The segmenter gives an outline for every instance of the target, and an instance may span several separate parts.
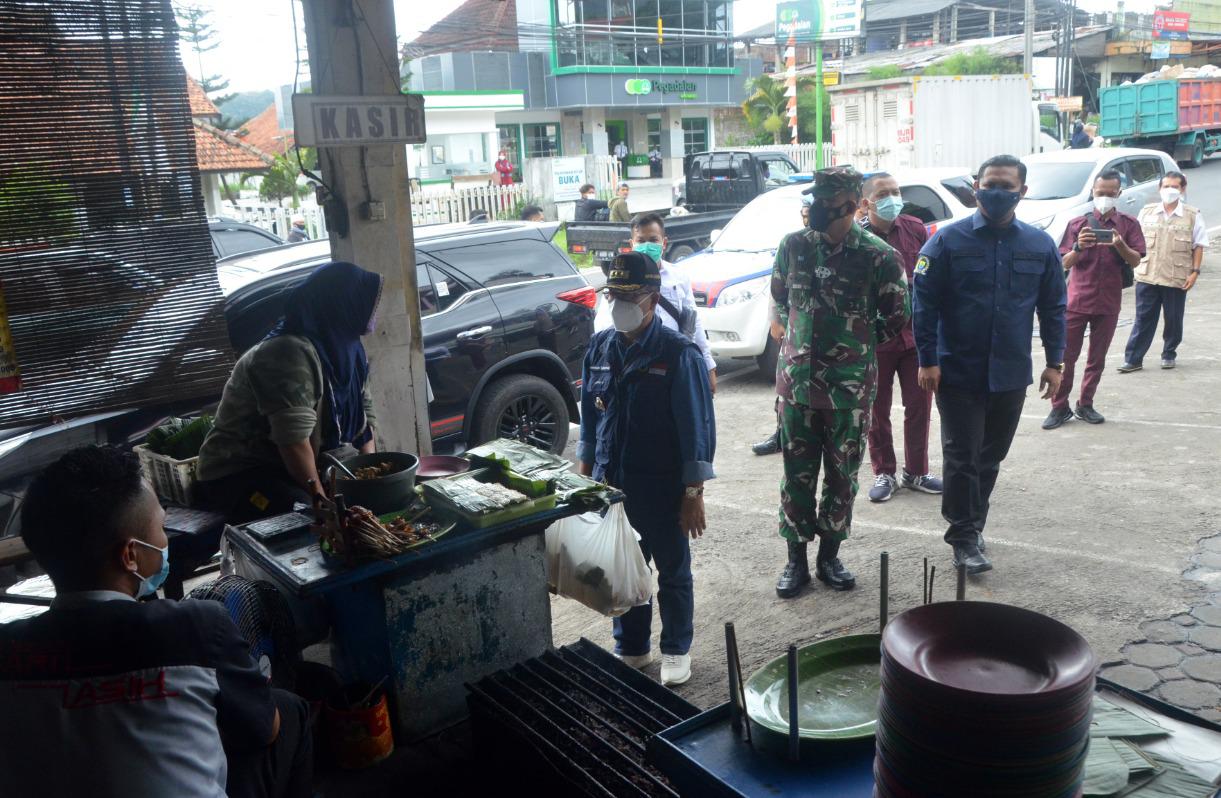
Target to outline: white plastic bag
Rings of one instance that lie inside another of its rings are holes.
[[[594,512],[562,519],[551,525],[546,532],[546,544],[549,588],[555,593],[573,599],[606,616],[618,617],[633,607],[648,603],[653,591],[652,575],[637,542],[638,537],[627,519],[622,503],[615,503],[603,518]]]

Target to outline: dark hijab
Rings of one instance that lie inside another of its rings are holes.
[[[330,262],[319,267],[287,297],[284,317],[267,338],[290,334],[307,338],[313,345],[321,361],[325,383],[325,397],[334,417],[334,424],[323,424],[322,450],[332,449],[345,442],[358,447],[367,441],[369,436],[363,405],[363,391],[368,375],[368,360],[360,337],[371,330],[382,287],[382,277],[348,262]]]
[[[1077,121],[1074,126],[1073,133],[1070,142],[1070,148],[1076,149],[1085,148],[1089,148],[1092,142],[1089,136],[1085,131],[1083,122]]]

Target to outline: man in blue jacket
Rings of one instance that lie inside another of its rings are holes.
[[[1064,365],[1066,288],[1057,244],[1044,232],[1015,219],[1015,208],[1026,191],[1026,166],[1014,156],[998,155],[984,162],[975,182],[978,210],[972,217],[941,228],[923,248],[914,269],[914,327],[920,368],[917,376],[922,389],[934,391],[941,420],[944,486],[942,512],[949,526],[944,539],[953,547],[955,567],[963,563],[971,575],[991,570],[982,538],[991,494],[1017,428],[1028,385],[1033,382],[1031,348],[1034,314],[1039,314],[1039,332],[1047,362],[1039,380],[1043,399],[1052,399],[1060,386]]]
[[[656,564],[661,622],[662,684],[679,685],[690,679],[694,605],[689,540],[701,537],[706,526],[702,494],[704,481],[714,478],[715,422],[707,368],[695,342],[664,326],[656,312],[661,283],[658,263],[642,251],[618,255],[609,268],[606,292],[614,327],[597,333],[591,341],[583,365],[580,440],[577,447],[578,471],[624,490],[626,515],[639,536],[642,553]],[[627,664],[642,669],[656,659],[650,648],[652,602],[632,609],[614,621],[615,653]]]

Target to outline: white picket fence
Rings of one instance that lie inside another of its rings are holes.
[[[720,147],[716,149],[729,150],[734,150],[778,152],[787,156],[797,164],[802,171],[814,171],[817,167],[817,144],[813,143],[750,146],[740,147]],[[832,166],[836,164],[834,152],[831,143],[825,141],[823,145],[824,159],[824,166]]]
[[[467,221],[475,210],[485,210],[493,220],[502,214],[512,212],[518,203],[526,201],[529,197],[527,186],[521,183],[508,186],[478,186],[434,191],[428,190],[412,194],[412,225],[421,225]],[[259,205],[247,203],[237,206],[227,203],[223,212],[225,216],[258,226],[282,237],[287,237],[293,218],[303,218],[310,239],[325,238],[328,234],[325,218],[321,208],[314,206],[303,206],[295,209],[269,205]]]

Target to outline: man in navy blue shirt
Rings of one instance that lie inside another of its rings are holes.
[[[1066,289],[1058,248],[1045,232],[1015,219],[1015,208],[1026,191],[1026,166],[1013,156],[999,155],[982,164],[975,185],[978,211],[971,217],[942,228],[922,249],[914,270],[914,329],[918,351],[920,387],[934,391],[941,419],[944,479],[942,513],[949,525],[944,540],[953,547],[955,567],[963,563],[971,575],[991,570],[983,538],[990,496],[1017,427],[1028,386],[1033,382],[1031,345],[1035,312],[1047,362],[1039,380],[1043,399],[1052,399],[1059,388],[1064,366]]]
[[[656,563],[661,622],[662,682],[668,685],[682,684],[690,678],[694,604],[689,541],[704,534],[703,482],[714,477],[715,422],[707,367],[696,344],[677,331],[665,327],[656,312],[662,282],[657,262],[641,251],[618,255],[610,266],[606,288],[613,328],[594,334],[583,364],[580,440],[577,449],[578,471],[624,490],[626,515],[639,536],[644,557]],[[626,664],[643,669],[655,659],[650,648],[652,602],[632,609],[614,621],[615,652]]]

